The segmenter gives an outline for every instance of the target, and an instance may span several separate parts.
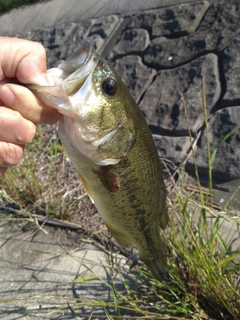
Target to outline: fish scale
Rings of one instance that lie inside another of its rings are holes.
[[[139,251],[140,257],[158,280],[167,277],[167,248],[161,237],[160,228],[165,229],[168,222],[168,213],[166,203],[166,189],[162,176],[158,154],[149,128],[141,111],[131,96],[128,90],[109,63],[94,52],[92,45],[87,43],[73,55],[75,69],[73,73],[73,65],[71,56],[63,65],[58,66],[58,79],[56,85],[43,87],[35,85],[28,86],[38,98],[47,104],[57,109],[63,114],[59,123],[59,135],[64,148],[77,171],[91,199],[96,206],[106,225],[118,243],[123,246],[136,245]],[[64,71],[61,76],[61,67]],[[51,74],[55,73],[51,70]]]

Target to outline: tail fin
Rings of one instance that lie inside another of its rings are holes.
[[[160,254],[158,255],[153,257],[143,258],[142,260],[150,270],[155,278],[160,281],[169,279],[168,278],[167,263],[167,254]]]

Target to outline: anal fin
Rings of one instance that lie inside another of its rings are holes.
[[[107,227],[111,233],[111,234],[115,239],[120,246],[127,247],[131,246],[133,243],[131,239],[124,233],[117,231],[116,230],[116,229],[112,227],[105,221],[105,223]]]

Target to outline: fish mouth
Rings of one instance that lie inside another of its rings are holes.
[[[93,71],[97,65],[99,60],[99,56],[95,53],[93,45],[89,42],[85,42],[81,48],[69,57],[66,61],[62,63],[56,68],[51,69],[47,72],[49,76],[55,79],[55,85],[48,86],[32,85],[26,85],[41,101],[50,106],[56,109],[61,113],[70,117],[74,117],[73,111],[75,102],[78,100],[81,93],[81,89],[84,85],[86,81]]]
[[[64,62],[57,67],[63,71],[62,79],[63,79],[74,73],[78,71],[80,72],[81,71],[77,69],[83,69],[88,65],[92,57],[94,61],[95,60],[93,56],[94,56],[94,48],[93,44],[88,41],[86,41],[80,49],[75,52]]]
[[[62,87],[66,94],[70,96],[74,94],[82,87],[86,80],[88,76],[92,73],[95,68],[97,64],[99,59],[97,55],[94,51],[93,45],[89,42],[85,42],[83,46],[63,63],[57,67],[63,71],[61,78],[63,79]]]

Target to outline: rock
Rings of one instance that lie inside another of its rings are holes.
[[[240,10],[238,4],[238,0],[235,0],[230,3],[225,1],[219,1],[213,4],[207,12],[198,30],[191,34],[181,37],[179,37],[173,33],[171,35],[171,39],[163,36],[153,39],[150,45],[146,50],[144,56],[144,60],[149,66],[149,64],[157,68],[171,68],[183,64],[211,51],[219,52],[225,48],[236,36],[240,31],[240,27],[239,23],[240,17]]]
[[[222,206],[227,204],[228,201],[229,203],[231,208],[234,208],[234,215],[238,215],[240,219],[240,214],[239,209],[237,213],[236,208],[240,208],[240,187],[239,189],[240,183],[240,179],[234,179],[236,180],[232,180],[225,182],[221,182],[218,184],[214,184],[214,189],[217,189],[217,192],[214,192],[213,197],[214,195],[214,203],[222,207]],[[237,195],[233,197],[234,193],[235,194]],[[238,239],[240,239],[239,236]]]
[[[48,68],[50,68],[58,65],[62,60],[66,60],[72,53],[78,49],[81,43],[85,40],[91,29],[94,23],[94,20],[90,20],[88,21],[84,21],[79,24],[75,23],[71,23],[64,25],[32,31],[33,32],[25,34],[20,36],[24,38],[42,43],[46,50],[47,56]]]
[[[240,30],[239,19],[240,21],[240,9],[239,0],[228,0],[230,1],[223,0],[219,0],[213,2],[200,25],[198,31],[200,32],[204,31],[207,36],[210,35],[209,44],[211,39],[216,45],[216,50],[221,51],[228,46],[231,41],[239,34]],[[217,43],[215,42],[217,37]]]
[[[21,37],[31,40],[41,42],[46,49],[47,53],[48,65],[49,68],[57,65],[63,60],[65,60],[80,47],[83,42],[87,39],[93,43],[97,51],[100,52],[106,45],[108,39],[122,20],[116,15],[109,15],[111,16],[106,16],[96,19],[85,20],[78,23],[70,23],[53,27],[45,28],[26,33],[25,35],[21,35]]]
[[[115,43],[115,32],[117,32],[123,20],[124,19],[117,15],[111,15],[109,16],[104,16],[97,19],[91,29],[89,35],[88,33],[87,39],[95,44],[95,48],[99,54],[100,54],[104,57],[111,51],[113,43],[114,45]]]
[[[170,68],[178,66],[188,62],[196,58],[205,53],[209,50],[208,45],[206,41],[207,37],[203,32],[201,36],[197,33],[193,33],[195,34],[174,39],[169,39],[165,37],[161,37],[155,38],[145,52],[143,57],[144,61],[147,65],[151,65],[158,69],[163,68]]]
[[[115,15],[111,15],[107,16],[104,16],[97,19],[94,24],[90,31],[89,36],[94,35],[92,34],[97,34],[103,39],[109,38],[112,33],[113,33],[117,26],[120,20],[121,20],[119,16]]]
[[[238,126],[240,125],[240,106],[230,107],[224,108],[218,111],[213,115],[208,124],[208,131],[209,129],[208,137],[211,148],[211,156],[215,148],[217,148],[216,158],[213,167],[213,178],[219,181],[228,181],[240,178],[240,129],[232,135],[218,147],[221,139]],[[197,153],[197,164],[200,175],[207,177],[208,176],[207,155],[206,128],[202,135]],[[187,169],[191,169],[193,165],[191,160],[187,165]]]
[[[129,24],[127,28],[144,28],[147,30],[151,29],[152,36],[168,35],[172,36],[177,33],[183,34],[187,34],[191,33],[195,31],[207,10],[210,4],[206,1],[197,1],[193,3],[187,3],[176,5],[171,7],[153,10],[143,13],[136,15]]]
[[[112,52],[114,56],[119,55],[130,53],[135,53],[144,51],[148,46],[150,43],[149,33],[146,30],[133,28],[134,29],[126,29],[123,33],[119,41]]]
[[[196,132],[200,126],[204,124],[204,117],[202,97],[202,80],[204,79],[206,90],[206,95],[208,114],[220,97],[221,90],[219,81],[218,64],[217,56],[213,54],[208,54],[189,63],[189,64],[170,70],[163,70],[159,71],[156,78],[146,92],[140,104],[140,106],[146,117],[149,125],[164,131],[179,136],[188,135],[188,127],[186,123],[186,118],[183,105],[181,99],[183,93],[187,110],[189,124],[192,132]]]
[[[140,56],[126,56],[122,58],[117,60],[113,64],[115,69],[121,78],[128,88],[135,101],[138,103],[142,95],[148,88],[157,72],[154,70],[143,65]]]
[[[102,47],[104,46],[104,40],[100,35],[96,34],[93,34],[86,39],[95,45],[94,46],[94,47],[97,52],[100,52]]]
[[[159,157],[162,158],[167,159],[174,162],[176,164],[177,164],[181,163],[190,147],[190,141],[189,137],[173,137],[153,134],[154,141],[158,151]]]
[[[223,52],[222,59],[222,63],[224,78],[225,79],[226,91],[223,97],[222,106],[226,106],[236,104],[240,105],[240,72],[235,72],[235,70],[239,70],[240,62],[240,58],[239,54],[236,54],[236,52],[240,52],[240,36],[239,36],[233,40],[230,44]]]

